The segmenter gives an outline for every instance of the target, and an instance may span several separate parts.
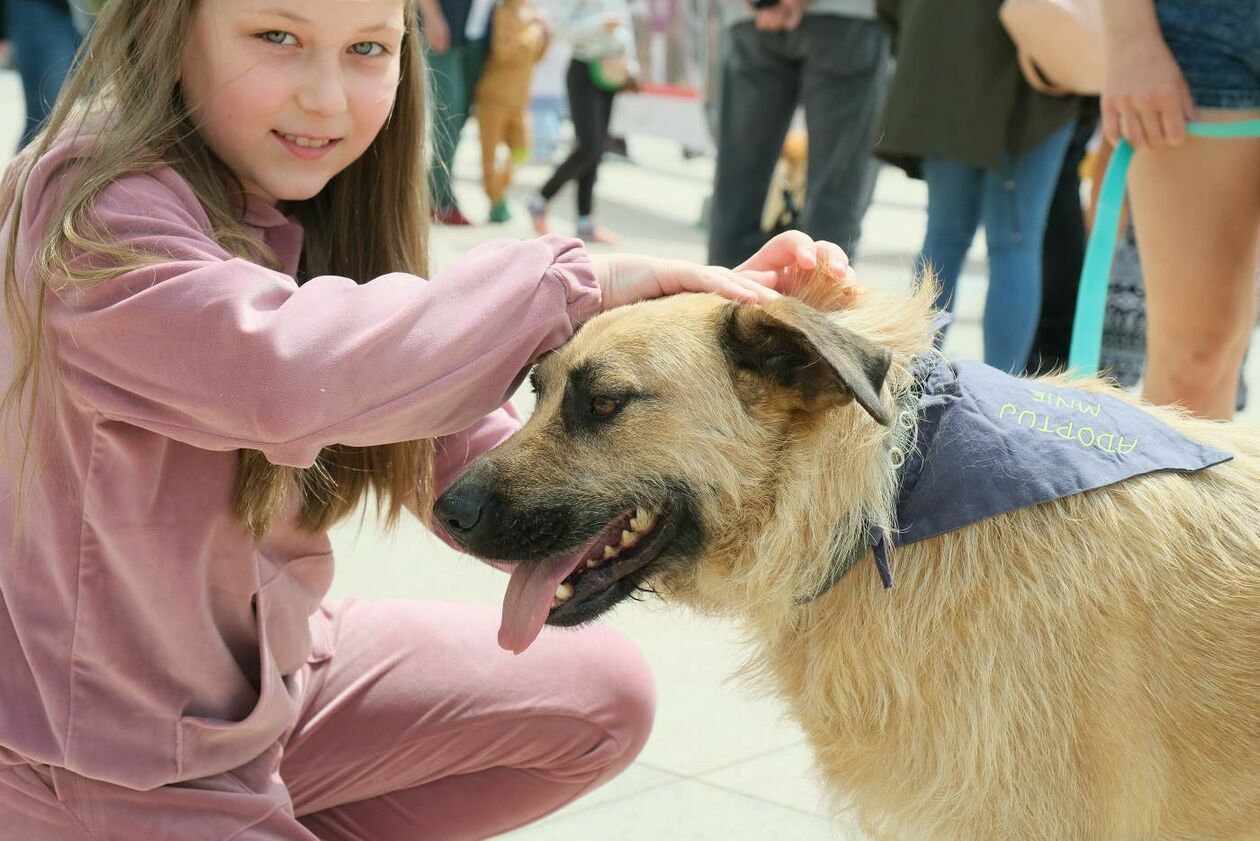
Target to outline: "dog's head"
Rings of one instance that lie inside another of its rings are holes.
[[[733,303],[710,295],[684,295],[619,309],[589,322],[570,343],[543,358],[530,375],[538,398],[535,412],[520,432],[473,464],[435,503],[435,520],[473,555],[516,564],[505,599],[500,644],[516,652],[525,649],[545,623],[566,626],[589,621],[644,587],[683,593],[694,588],[703,567],[719,572],[750,534],[750,525],[773,514],[783,451],[828,415],[847,411],[870,427],[890,421],[880,393],[889,364],[889,352],[799,301],[785,298],[763,308]]]

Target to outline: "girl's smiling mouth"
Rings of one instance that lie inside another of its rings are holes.
[[[340,138],[317,138],[300,135],[295,135],[273,130],[272,133],[284,147],[297,157],[307,160],[316,160],[322,158],[340,142]]]

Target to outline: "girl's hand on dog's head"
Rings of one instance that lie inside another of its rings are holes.
[[[630,254],[591,255],[592,264],[602,291],[602,310],[681,292],[712,292],[740,302],[763,304],[780,297],[779,293],[754,276],[720,267],[699,265],[685,260],[662,259]]]
[[[802,232],[791,229],[775,236],[754,255],[735,269],[736,272],[785,294],[797,297],[804,291],[819,266],[823,265],[842,283],[852,287],[857,282],[847,255],[838,245],[825,241],[815,241]]]

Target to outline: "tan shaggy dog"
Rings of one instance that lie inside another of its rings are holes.
[[[1156,473],[1003,515],[890,552],[897,586],[884,590],[868,553],[849,574],[813,601],[797,601],[825,586],[835,561],[862,541],[864,520],[891,526],[896,489],[890,447],[914,446],[893,412],[908,396],[911,360],[931,349],[930,286],[912,296],[862,289],[851,296],[822,276],[804,297],[755,308],[708,296],[679,296],[616,310],[594,320],[534,369],[538,408],[521,432],[474,464],[439,500],[434,514],[475,555],[517,563],[505,601],[501,645],[523,650],[544,623],[574,626],[643,589],[743,624],[750,647],[748,670],[785,701],[807,735],[827,790],[876,838],[933,841],[1229,841],[1260,838],[1260,434],[1248,427],[1195,420],[1169,409],[1147,408],[1186,436],[1233,452],[1234,460],[1193,474]],[[1110,392],[1093,381],[1076,387]]]

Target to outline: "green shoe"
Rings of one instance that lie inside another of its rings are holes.
[[[502,200],[491,207],[489,215],[489,222],[494,223],[503,223],[508,222],[512,217],[507,205],[506,200]]]

